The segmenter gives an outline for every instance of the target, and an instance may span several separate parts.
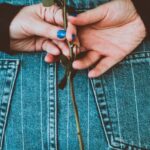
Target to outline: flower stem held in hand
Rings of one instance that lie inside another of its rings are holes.
[[[69,78],[68,76],[70,84],[70,86],[71,90],[70,88],[71,91],[72,101],[75,114],[76,123],[77,131],[78,138],[79,142],[80,150],[84,150],[84,146],[82,137],[82,133],[81,132],[79,119],[78,110],[76,102],[74,93],[74,89],[73,80],[71,78],[71,74],[69,74]]]
[[[70,65],[68,66],[70,66],[68,70],[68,81],[70,86],[70,90],[72,99],[72,102],[75,114],[76,125],[78,138],[79,142],[80,150],[83,150],[84,148],[83,140],[82,139],[82,135],[80,127],[80,124],[78,112],[78,108],[76,102],[75,95],[74,91],[73,78],[74,71],[72,67],[72,64],[75,58],[73,51],[73,50],[75,46],[73,42],[69,42],[67,41],[70,51],[70,61],[69,59],[70,63],[69,61]],[[67,9],[66,0],[63,0],[63,7],[64,25],[65,31],[67,28]]]
[[[73,69],[72,64],[75,59],[76,56],[75,55],[73,52],[74,48],[78,48],[77,47],[74,43],[75,42],[70,42],[66,40],[67,43],[69,47],[70,51],[70,57],[69,61],[68,58],[66,56],[62,55],[60,57],[61,62],[65,68],[65,75],[61,82],[60,82],[58,86],[59,86],[59,88],[63,89],[65,86],[68,80],[70,86],[70,90],[71,94],[73,107],[75,115],[75,119],[76,123],[77,132],[79,143],[80,150],[84,150],[84,145],[83,143],[81,130],[80,125],[79,117],[78,112],[78,108],[76,102],[75,96],[74,89],[73,79],[76,73],[77,72]],[[67,23],[68,25],[67,16],[67,9],[66,0],[60,0],[56,1],[58,0],[55,1],[60,4],[58,4],[63,10],[63,15],[64,25],[64,29],[67,30]],[[44,2],[45,6],[48,6],[50,4],[54,4],[54,0],[43,0],[43,4]],[[47,1],[51,1],[52,2],[47,2]]]

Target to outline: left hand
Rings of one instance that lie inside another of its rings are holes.
[[[80,14],[76,17],[69,16],[69,21],[73,24],[79,26],[79,30],[78,35],[80,43],[83,48],[87,53],[85,57],[79,60],[76,60],[73,64],[74,69],[84,69],[96,64],[94,68],[89,72],[88,77],[98,77],[124,58],[126,56],[132,52],[143,40],[146,34],[145,27],[143,22],[137,12],[131,0],[115,0],[110,2],[109,2],[87,12]]]
[[[68,30],[71,30],[69,35],[68,33],[67,36],[63,28],[63,13],[61,9],[57,6],[55,5],[50,6],[52,7],[45,7],[41,4],[37,4],[35,5],[27,6],[21,9],[16,16],[15,16],[10,25],[10,40],[11,50],[32,52],[35,51],[39,51],[43,50],[47,52],[48,52],[48,54],[45,58],[46,62],[51,62],[55,60],[55,57],[59,56],[62,50],[65,55],[67,53],[66,49],[69,49],[65,41],[63,40],[67,39],[68,41],[72,41],[72,35],[76,35],[76,30],[75,26],[71,25],[68,28]],[[63,29],[63,34],[61,33],[60,35],[60,30],[61,32]]]

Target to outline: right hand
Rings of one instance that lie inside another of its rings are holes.
[[[120,62],[120,61],[134,50],[142,41],[146,35],[146,30],[143,22],[136,10],[131,0],[113,0],[96,8],[85,12],[80,14],[76,17],[69,17],[70,22],[75,25],[78,25],[79,27],[78,35],[80,43],[83,48],[87,53],[84,58],[77,60],[72,64],[75,69],[84,69],[94,65],[94,66],[90,71],[88,75],[93,78],[93,77],[97,77],[101,75],[116,64]]]

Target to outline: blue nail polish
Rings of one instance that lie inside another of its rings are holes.
[[[72,36],[72,37],[73,42],[76,38],[76,35],[74,33]]]
[[[60,39],[62,39],[66,37],[66,31],[64,30],[59,30],[57,33],[57,37]]]

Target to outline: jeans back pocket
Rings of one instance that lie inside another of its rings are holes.
[[[4,60],[0,59],[0,149],[2,149],[3,140],[5,133],[6,126],[8,114],[10,106],[11,99],[13,91],[15,81],[17,74],[19,63],[19,61],[17,60]]]
[[[110,146],[117,149],[138,150],[150,150],[150,52],[140,52],[131,55],[106,73],[102,76],[98,78],[92,80],[92,84],[96,101],[101,119],[102,121],[106,137]]]

